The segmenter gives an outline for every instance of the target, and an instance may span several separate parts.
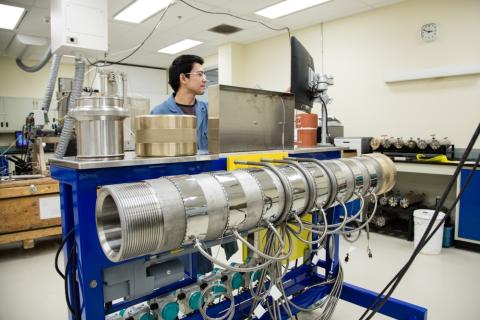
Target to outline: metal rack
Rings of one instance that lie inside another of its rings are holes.
[[[193,248],[186,248],[181,251],[164,253],[159,255],[142,257],[115,264],[106,258],[99,244],[95,215],[95,206],[98,186],[123,183],[156,178],[169,175],[190,174],[227,169],[227,156],[216,155],[167,158],[136,158],[131,154],[127,154],[126,159],[100,162],[92,161],[77,161],[73,159],[51,160],[51,175],[60,182],[63,236],[65,238],[73,228],[74,242],[71,238],[65,243],[65,258],[75,244],[76,248],[77,274],[79,285],[78,291],[74,292],[73,280],[68,279],[70,296],[77,295],[81,299],[81,319],[103,319],[106,315],[194,283],[197,279],[194,261],[197,254]],[[114,266],[153,259],[161,260],[173,256],[181,257],[185,266],[185,279],[168,286],[154,290],[146,295],[129,301],[105,305],[103,287],[105,270]],[[323,281],[326,277],[337,276],[339,265],[338,236],[333,236],[332,242],[334,246],[333,255],[329,255],[328,247],[325,261],[320,260],[317,265],[306,264],[289,272],[285,278],[287,294]],[[379,312],[398,319],[426,319],[427,309],[408,303],[390,298]],[[340,298],[367,308],[374,300],[377,293],[345,283]],[[331,285],[308,289],[295,297],[294,302],[301,306],[308,306],[324,297],[331,289]],[[315,158],[321,160],[339,158],[341,152],[337,150],[307,152],[301,150],[296,152],[292,151],[289,156],[293,157],[297,156]],[[234,319],[244,319],[245,310],[249,307],[250,292],[244,292],[235,296],[236,311]],[[209,313],[219,313],[229,307],[225,301],[209,307]],[[328,209],[328,216],[333,221],[339,218],[338,210]],[[201,315],[197,312],[183,319],[202,319]],[[269,314],[265,314],[261,319],[267,319]],[[320,274],[318,267],[324,270]],[[296,314],[299,310],[291,310]],[[313,219],[317,219],[314,212]],[[286,319],[286,315],[281,316]]]

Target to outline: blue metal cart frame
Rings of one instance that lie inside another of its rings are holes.
[[[157,290],[146,296],[134,300],[105,307],[103,291],[103,270],[122,263],[114,263],[106,258],[99,244],[95,220],[95,208],[97,188],[102,185],[134,182],[147,179],[154,179],[162,176],[184,174],[192,174],[226,169],[226,157],[212,160],[112,167],[96,169],[75,169],[61,166],[57,163],[51,164],[51,176],[60,181],[60,197],[62,212],[62,221],[63,239],[74,228],[73,239],[68,239],[63,252],[68,253],[74,244],[76,249],[77,275],[79,285],[78,292],[73,292],[73,281],[68,277],[70,297],[74,295],[80,297],[81,319],[104,319],[105,315],[196,282],[196,272],[192,261],[197,253],[188,250],[182,253],[188,264],[186,271],[191,278]],[[324,275],[317,274],[315,265],[305,265],[295,269],[287,274],[286,279],[294,279],[286,289],[288,293],[322,281],[326,275],[336,275],[339,265],[338,236],[334,236],[335,248],[333,257],[327,256],[327,260],[317,263],[326,270]],[[390,298],[379,312],[398,319],[425,320],[427,316],[427,309]],[[372,303],[377,293],[348,284],[344,284],[341,299],[366,307]],[[330,290],[330,285],[320,288],[308,290],[293,299],[299,306],[307,306],[325,296]],[[322,160],[340,157],[340,151],[293,154],[289,156],[316,158]],[[247,304],[239,304],[250,299],[250,293],[245,292],[235,297],[237,306],[235,319],[243,319]],[[209,314],[219,312],[227,308],[227,301],[208,308]],[[187,317],[187,319],[202,319],[198,312]],[[330,209],[330,214],[333,220],[338,214]],[[262,319],[268,319],[267,313]],[[146,259],[145,256],[135,259]]]

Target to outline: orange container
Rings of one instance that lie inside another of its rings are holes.
[[[315,128],[315,130],[318,126],[318,115],[316,114],[309,114],[304,113],[300,114],[297,114],[296,119],[296,128]]]
[[[300,147],[316,147],[317,143],[317,129],[310,128],[306,128],[304,129],[297,129],[297,140],[296,145]]]
[[[297,138],[296,145],[300,147],[315,147],[317,144],[317,138],[318,114],[298,114],[296,117]]]

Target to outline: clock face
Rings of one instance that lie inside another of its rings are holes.
[[[438,28],[436,24],[434,23],[430,23],[422,26],[421,31],[421,37],[423,41],[432,41],[436,39],[438,35]]]

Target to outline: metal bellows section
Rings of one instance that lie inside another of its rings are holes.
[[[235,230],[243,232],[270,225],[284,223],[312,207],[325,209],[339,201],[347,202],[370,193],[380,194],[392,189],[396,178],[396,168],[389,158],[380,154],[374,154],[354,158],[324,161],[305,159],[290,159],[275,166],[266,163],[264,167],[255,167],[228,172],[222,171],[192,175],[182,175],[166,177],[134,183],[103,186],[98,193],[96,211],[97,229],[101,246],[105,254],[110,260],[115,262],[143,255],[171,250],[190,243],[195,239],[204,240],[216,240]]]

